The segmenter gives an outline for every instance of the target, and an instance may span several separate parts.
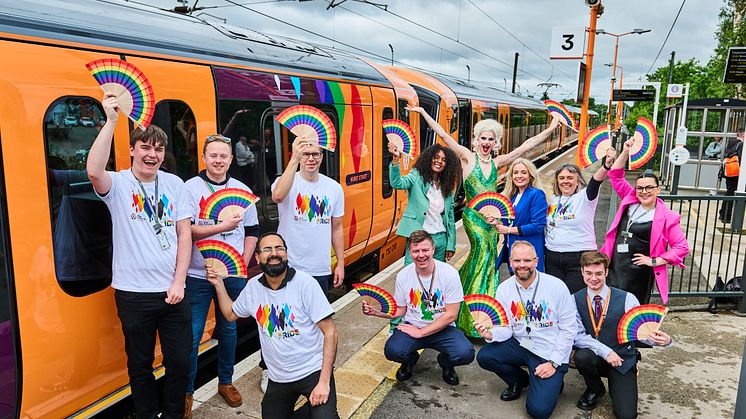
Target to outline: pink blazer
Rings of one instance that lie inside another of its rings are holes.
[[[672,265],[684,268],[683,261],[689,252],[689,246],[680,226],[680,214],[670,210],[660,198],[658,197],[653,221],[650,244],[650,257],[662,258]],[[624,169],[615,169],[607,172],[612,186],[621,199],[618,211],[606,235],[605,241],[600,251],[611,258],[613,254],[618,226],[621,218],[628,206],[639,202],[636,196],[634,187],[625,179]],[[668,302],[668,273],[666,264],[653,267],[657,287],[664,304]]]

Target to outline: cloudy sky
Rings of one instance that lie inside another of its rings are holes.
[[[232,0],[244,7],[232,5],[226,0],[198,0],[203,18],[220,17],[232,24],[271,34],[283,35],[343,49],[358,48],[378,56],[377,61],[385,62],[391,55],[389,44],[394,47],[394,59],[401,65],[414,66],[466,79],[469,65],[472,80],[486,81],[510,89],[514,52],[520,53],[518,83],[521,93],[540,96],[544,90],[536,84],[548,81],[562,85],[549,91],[554,100],[575,96],[578,60],[549,60],[550,38],[554,26],[586,26],[589,22],[589,10],[581,0],[372,0],[368,3],[357,0],[333,0],[340,5],[328,10],[329,0],[302,1]],[[604,0],[605,11],[596,26],[612,33],[624,33],[635,28],[652,29],[648,34],[623,36],[619,42],[618,65],[623,67],[625,82],[637,81],[652,68],[667,66],[671,51],[676,51],[676,60],[696,59],[706,63],[716,45],[715,32],[722,0],[686,0],[680,17],[658,59],[654,62],[683,0]],[[608,101],[612,68],[602,65],[613,61],[614,36],[597,35],[591,96],[602,102]],[[156,0],[151,3],[164,7],[174,7],[178,0]],[[387,12],[372,3],[387,5]],[[262,14],[287,22],[299,28],[272,19]]]

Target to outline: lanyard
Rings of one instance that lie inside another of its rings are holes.
[[[638,217],[633,219],[634,216],[637,212],[642,206],[643,205],[639,204],[628,218],[627,225],[625,231],[625,232],[629,233],[632,224],[636,223],[639,220],[655,209],[655,206],[651,209],[647,210]]]
[[[152,226],[156,233],[159,233],[163,227],[160,221],[163,212],[159,204],[156,204],[156,208],[154,210],[152,207],[149,196],[147,194],[141,181],[132,173],[133,177],[137,180],[141,191],[143,195],[144,204],[143,205],[149,209],[151,214],[151,220]],[[155,186],[155,192],[154,201],[157,202],[159,201],[158,187],[158,176],[156,173]]]
[[[427,306],[434,309],[435,303],[432,299],[432,293],[435,280],[434,278],[435,274],[435,268],[434,266],[430,281],[429,291],[425,291],[424,285],[420,278],[419,274],[415,271],[416,276],[419,283],[421,287],[423,294],[423,300],[427,301]]]
[[[210,191],[211,193],[215,193],[216,191],[210,182],[209,182],[204,179],[202,179],[205,184]],[[228,188],[228,181],[226,178],[226,181],[224,189]]]
[[[532,307],[536,301],[536,296],[540,282],[540,276],[538,270],[537,273],[536,286],[531,299],[524,303],[517,283],[514,284],[516,289],[517,294],[522,306],[525,313],[524,317],[526,325],[526,331],[529,336],[531,332],[530,323],[530,314],[526,308],[529,301],[532,302]]]
[[[604,300],[602,311],[598,324],[596,324],[595,317],[593,311],[591,307],[592,303],[589,295],[586,293],[588,309],[592,325],[593,330],[596,338],[598,338],[603,323],[605,319],[609,303],[610,298],[610,289],[607,289],[606,297]]]

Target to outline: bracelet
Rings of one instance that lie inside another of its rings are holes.
[[[608,171],[612,169],[611,168],[610,166],[606,166],[605,162],[605,158],[602,162],[602,167],[606,170]]]

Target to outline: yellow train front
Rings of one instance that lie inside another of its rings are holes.
[[[257,205],[261,230],[268,231],[277,227],[277,209],[271,198],[270,185],[287,164],[293,135],[273,119],[281,111],[300,102],[323,110],[333,120],[339,136],[337,152],[325,154],[322,172],[341,183],[345,192],[345,258],[351,270],[361,267],[383,268],[402,256],[404,241],[394,233],[406,203],[406,194],[394,191],[387,182],[389,157],[380,121],[391,117],[406,120],[419,133],[422,147],[435,142],[434,134],[403,108],[407,105],[421,105],[463,144],[470,147],[471,127],[482,118],[496,118],[506,126],[504,145],[509,150],[546,126],[548,116],[540,102],[510,95],[487,86],[477,86],[416,71],[365,62],[349,54],[290,39],[267,36],[245,29],[132,4],[87,0],[51,3],[32,0],[3,6],[0,17],[0,201],[0,417],[61,417],[93,414],[128,395],[125,353],[111,288],[111,222],[106,207],[93,193],[85,172],[86,154],[104,120],[100,89],[84,65],[99,58],[117,58],[132,63],[145,73],[153,85],[157,102],[153,121],[170,135],[164,168],[187,180],[204,167],[200,154],[205,136],[216,133],[247,140],[255,159],[248,167],[232,167],[232,173],[246,182],[261,199]],[[132,126],[120,121],[115,133],[110,171],[130,168],[129,135]],[[563,129],[530,157],[539,160],[572,143]],[[202,342],[208,342],[215,322],[211,317]],[[161,374],[160,357],[156,359],[156,375]]]

